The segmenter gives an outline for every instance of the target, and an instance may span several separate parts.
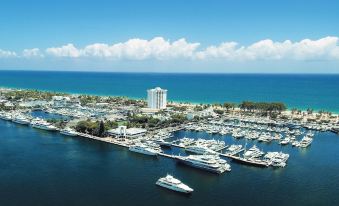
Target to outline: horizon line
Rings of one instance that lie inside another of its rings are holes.
[[[188,71],[182,72],[158,71],[108,71],[100,70],[96,71],[86,70],[53,70],[27,69],[0,69],[0,72],[64,72],[85,73],[111,73],[132,74],[183,74],[219,74],[223,75],[224,74],[228,74],[233,75],[242,74],[247,75],[245,74],[272,75],[339,75],[339,72],[330,73],[312,72],[294,72],[296,73],[290,72],[274,72],[276,73],[270,72],[190,72]]]

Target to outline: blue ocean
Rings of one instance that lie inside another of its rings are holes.
[[[158,86],[168,89],[168,98],[173,101],[200,103],[213,103],[234,102],[238,103],[245,100],[256,101],[277,101],[284,102],[290,108],[324,110],[339,113],[339,75],[311,74],[175,74],[153,73],[125,73],[79,72],[56,72],[34,71],[0,71],[0,87],[22,88],[64,92],[102,95],[125,96],[133,98],[146,98],[146,90],[150,88]]]

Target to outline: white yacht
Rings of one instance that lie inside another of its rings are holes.
[[[148,155],[154,156],[158,154],[158,151],[149,147],[145,145],[140,143],[141,144],[137,144],[129,147],[129,149],[130,151],[143,154]]]
[[[299,144],[299,147],[306,148],[307,147],[312,143],[313,139],[310,137],[306,135],[307,136],[303,137]]]
[[[185,157],[181,156],[177,156],[176,159],[180,162],[193,167],[201,169],[220,174],[226,171],[231,171],[231,168],[227,161],[223,159],[216,155],[190,155]]]
[[[244,158],[257,158],[265,154],[263,153],[265,152],[260,151],[260,149],[255,146],[257,145],[255,145],[252,147],[244,153]]]
[[[286,163],[289,157],[289,154],[287,154],[280,152],[266,152],[268,153],[264,156],[264,160],[267,160],[271,166],[278,167],[284,167],[288,164]]]
[[[13,122],[24,125],[28,125],[30,124],[30,120],[24,116],[22,115],[18,115],[12,118],[12,120]]]
[[[279,144],[284,145],[286,145],[290,143],[290,137],[285,137],[285,138],[280,140],[279,143]]]
[[[60,131],[60,133],[64,135],[71,136],[76,136],[79,134],[77,132],[70,128],[66,128]]]
[[[198,154],[215,154],[216,152],[204,146],[200,145],[196,145],[194,146],[190,146],[186,148],[185,147],[185,151]]]
[[[158,153],[162,152],[162,150],[160,144],[157,143],[152,141],[147,141],[144,143],[143,144],[149,148],[154,150]]]
[[[231,146],[227,148],[227,153],[231,154],[232,155],[236,154],[242,151],[243,150],[242,145],[231,145]]]
[[[1,113],[0,115],[0,119],[7,120],[12,120],[12,118],[11,114],[7,113]]]
[[[168,175],[165,177],[159,178],[157,182],[156,181],[156,185],[169,189],[175,191],[185,193],[189,193],[193,192],[193,189],[183,183],[179,180],[170,175]]]
[[[172,145],[172,143],[170,142],[168,142],[162,139],[158,139],[158,140],[153,141],[161,146],[167,147],[171,147]]]
[[[46,130],[53,131],[57,130],[57,128],[51,124],[44,120],[39,118],[36,119],[31,122],[31,126],[35,128]]]

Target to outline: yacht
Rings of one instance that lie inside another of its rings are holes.
[[[194,143],[196,141],[192,138],[189,138],[185,137],[179,140],[179,144],[177,144],[181,147],[186,147]]]
[[[189,193],[193,192],[193,189],[183,183],[179,180],[170,175],[168,175],[165,177],[159,178],[157,182],[156,181],[156,185],[169,189],[175,191],[185,193]]]
[[[140,143],[141,144],[137,144],[129,147],[129,150],[133,152],[139,153],[147,155],[156,156],[158,153],[158,151],[149,147],[145,145]]]
[[[24,116],[22,115],[18,115],[12,118],[12,120],[13,122],[24,125],[28,125],[30,124],[30,120]]]
[[[299,147],[300,146],[300,142],[299,142],[295,140],[295,141],[292,142],[292,146],[295,147]]]
[[[243,149],[242,150],[242,145],[231,145],[231,146],[227,148],[227,153],[231,154],[232,155],[236,154],[242,151]]]
[[[185,157],[181,156],[177,156],[176,159],[180,162],[185,164],[199,169],[206,170],[211,172],[220,174],[226,171],[231,171],[231,167],[230,166],[227,162],[226,160],[222,159],[216,155],[190,155]]]
[[[198,154],[215,154],[216,152],[204,146],[198,145],[194,146],[190,146],[186,148],[185,147],[185,151]]]
[[[290,143],[290,138],[289,137],[285,137],[285,138],[280,140],[279,143],[279,144],[284,145],[286,145]]]
[[[334,132],[338,134],[339,134],[339,126],[335,127],[333,127],[332,130]]]
[[[167,147],[171,147],[172,145],[172,143],[170,142],[168,142],[162,139],[157,139],[159,140],[155,140],[155,143],[159,144],[160,146]]]
[[[300,141],[299,146],[299,147],[306,148],[307,147],[312,143],[313,139],[311,137],[307,136],[303,137],[304,138]]]
[[[255,146],[257,145],[255,145],[252,147],[244,153],[244,158],[257,158],[265,154],[263,153],[265,152],[260,151],[260,149]]]
[[[7,113],[1,113],[0,115],[0,119],[7,120],[12,120],[12,118],[11,114]]]
[[[161,146],[159,144],[152,141],[146,141],[144,144],[145,146],[156,151],[158,153],[162,152]]]
[[[280,152],[269,152],[264,156],[264,160],[267,160],[271,166],[278,167],[285,167],[287,165],[286,163],[289,157],[289,154],[287,154]]]
[[[39,118],[36,119],[31,122],[31,126],[34,128],[36,128],[46,130],[53,131],[57,130],[57,128],[51,124],[44,120]]]
[[[71,136],[76,136],[79,134],[77,132],[70,128],[66,128],[60,131],[60,133],[64,135]]]

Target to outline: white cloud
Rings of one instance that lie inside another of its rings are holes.
[[[44,57],[44,56],[40,50],[39,48],[35,48],[31,49],[24,49],[22,53],[22,56],[26,58],[37,57]]]
[[[122,43],[118,43],[111,45],[101,43],[97,43],[93,44],[87,46],[82,49],[75,48],[73,44],[69,44],[58,48],[49,48],[45,51],[50,55],[61,57],[98,57],[116,59],[125,59],[136,60],[155,59],[162,60],[176,58],[192,58],[196,49],[197,49],[200,43],[189,43],[184,39],[180,39],[171,43],[171,42],[161,37],[157,37],[150,40],[136,39],[131,39],[127,41]]]
[[[270,39],[264,40],[259,41],[250,45],[246,47],[245,46],[237,47],[238,44],[234,42],[227,42],[223,43],[218,46],[211,46],[202,51],[196,53],[199,59],[205,59],[218,58],[228,60],[297,60],[339,60],[339,47],[338,45],[339,41],[339,37],[326,37],[321,39],[317,40],[304,39],[299,42],[293,42],[289,40],[281,42],[274,42]]]
[[[0,58],[4,58],[15,57],[18,55],[14,52],[10,51],[8,51],[0,49]]]
[[[310,60],[329,61],[339,60],[339,37],[327,37],[316,40],[305,39],[300,41],[294,42],[290,40],[279,42],[275,42],[269,39],[259,41],[247,46],[241,45],[236,42],[224,42],[219,45],[212,45],[205,48],[200,48],[200,43],[192,43],[183,38],[172,42],[161,37],[156,37],[150,40],[139,39],[137,38],[126,40],[128,41],[112,44],[96,43],[88,45],[82,48],[77,48],[71,43],[58,47],[52,47],[42,51],[38,48],[28,49],[23,50],[21,57],[29,58],[38,57],[83,58],[92,59],[97,58],[110,59],[118,61],[129,60],[145,60],[149,59],[160,60],[184,59],[201,61],[202,60],[208,60],[235,61],[260,61],[271,60],[276,61],[283,60],[306,61]],[[0,57],[6,57],[17,56],[15,52],[6,51],[0,49]]]
[[[46,49],[46,53],[53,56],[62,57],[71,57],[75,58],[80,57],[80,51],[72,44],[68,44],[61,47],[55,47]]]

